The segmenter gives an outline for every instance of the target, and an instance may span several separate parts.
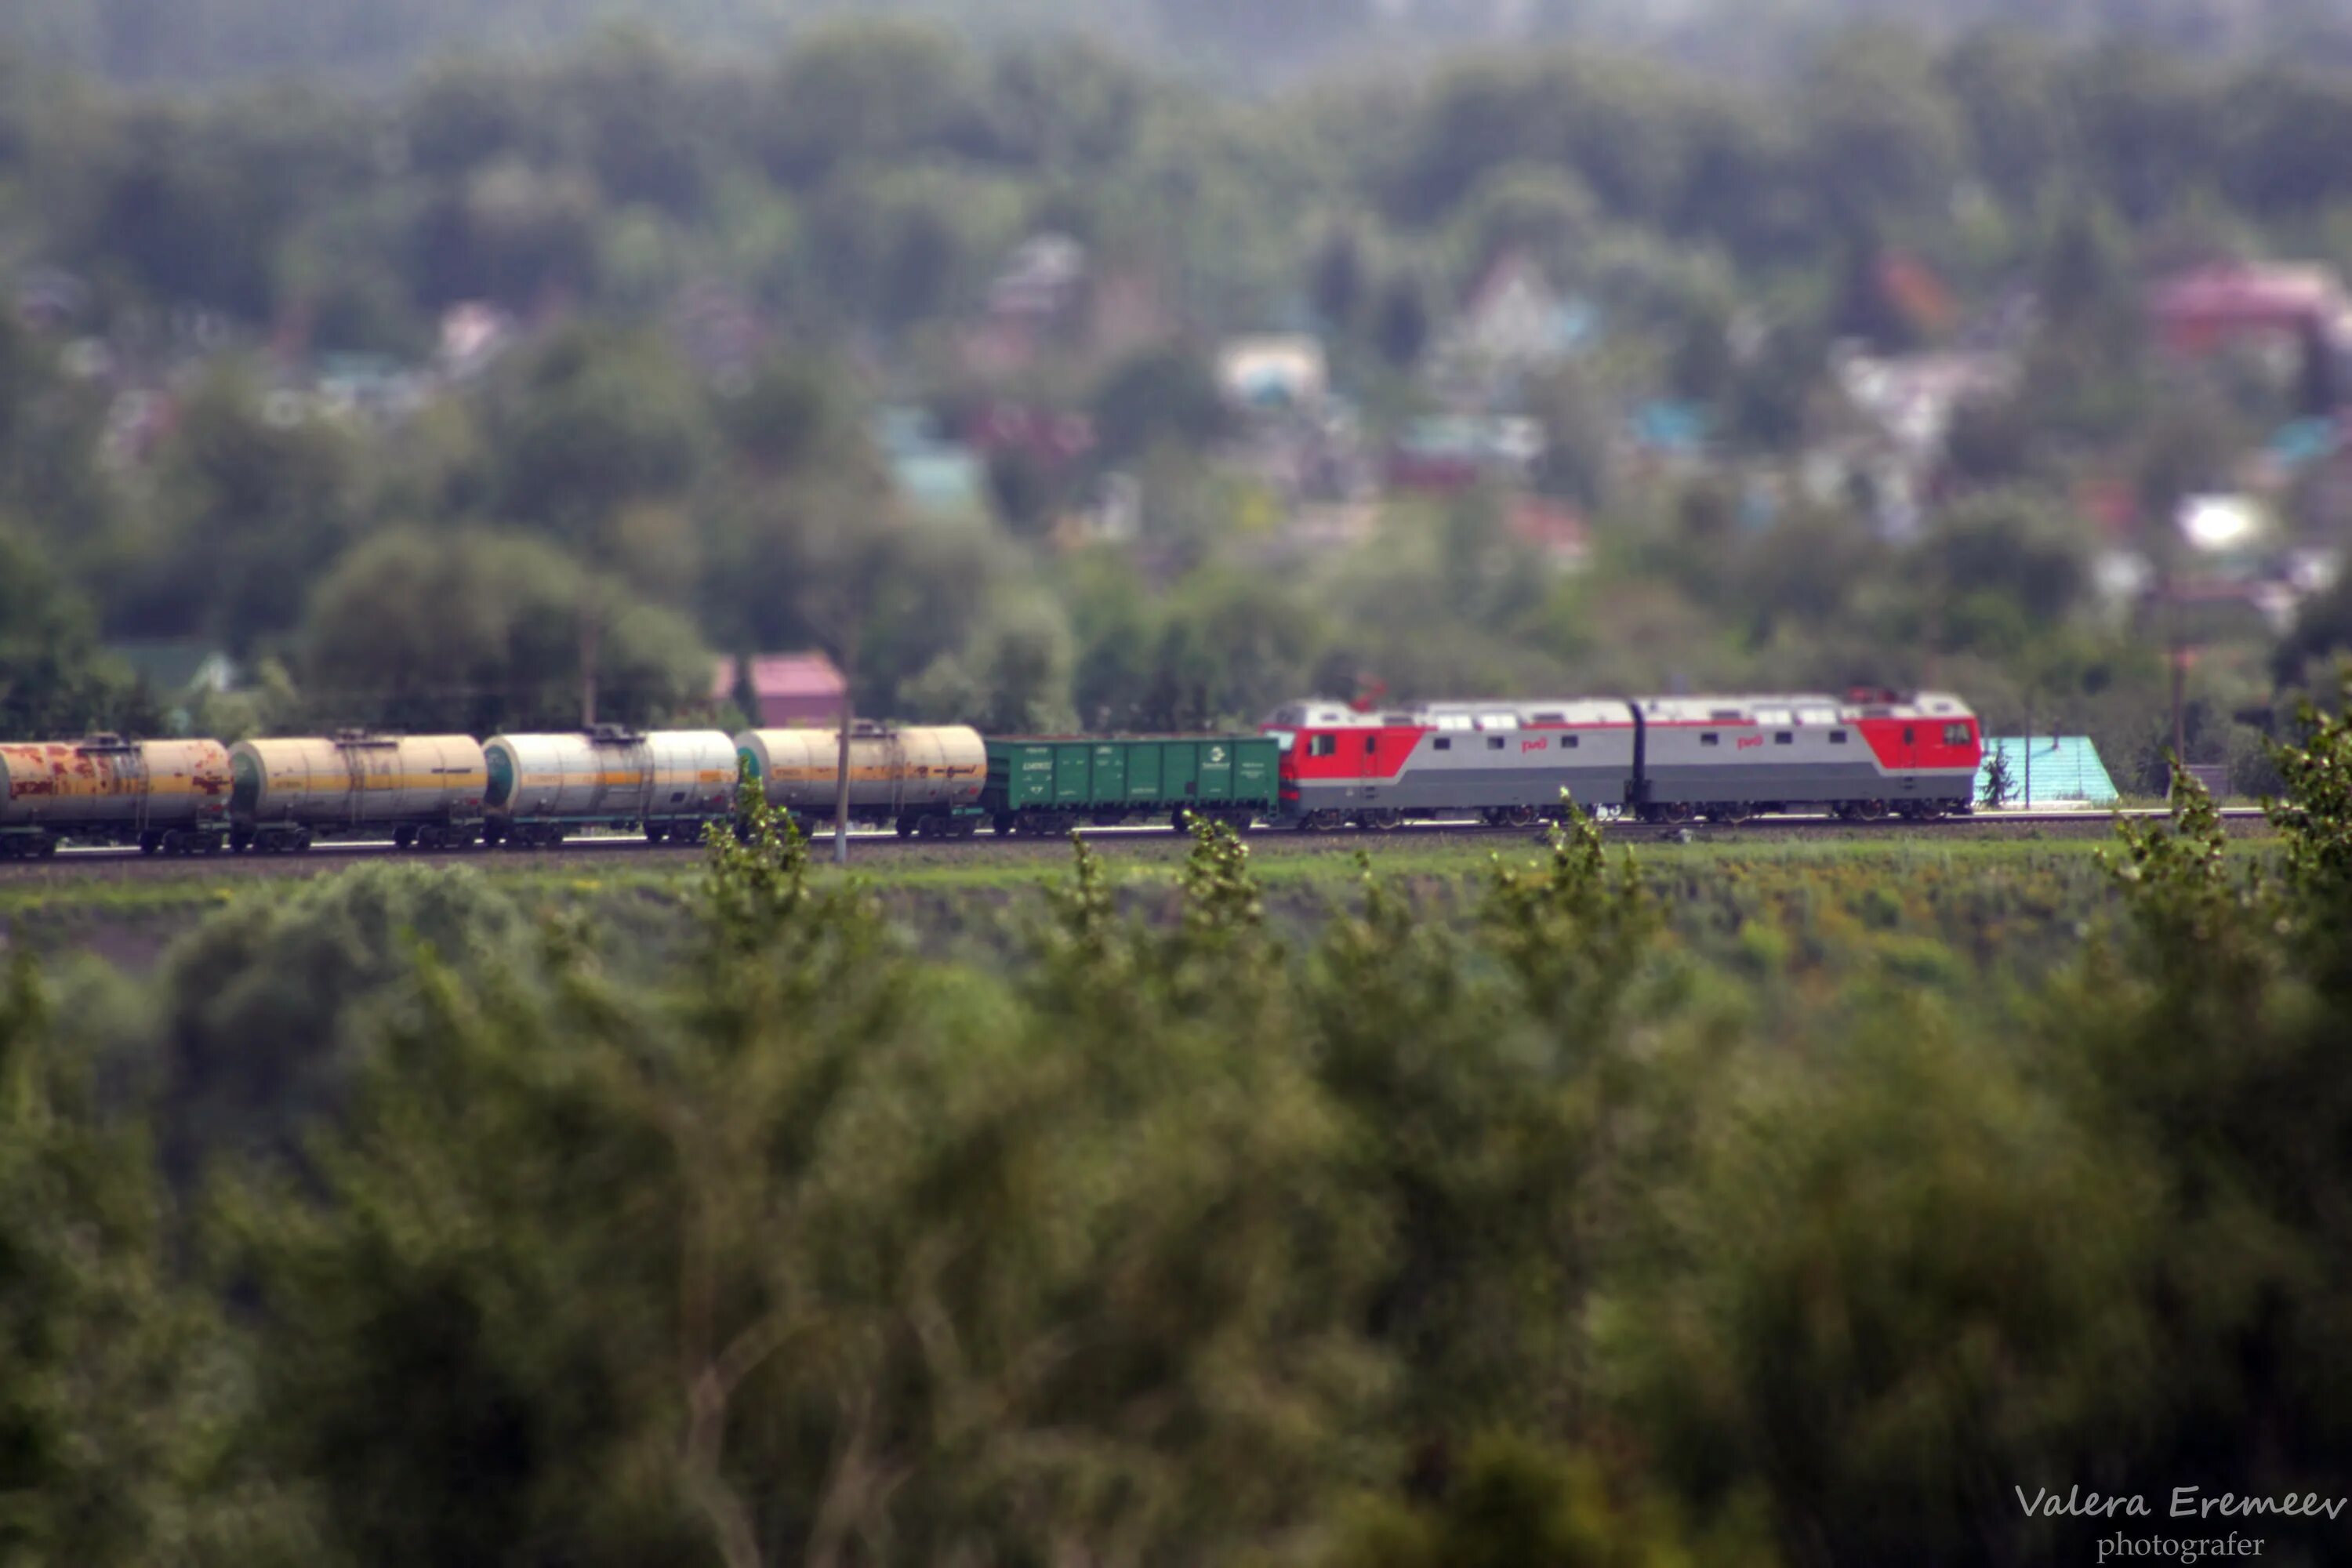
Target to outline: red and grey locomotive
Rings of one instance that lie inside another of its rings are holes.
[[[1277,709],[1260,727],[1281,742],[1281,821],[1290,826],[1389,827],[1410,818],[1471,816],[1494,823],[1530,822],[1559,806],[1563,790],[1584,810],[1620,812],[1648,822],[1739,821],[1759,813],[1822,811],[1863,820],[1895,815],[1921,820],[1969,809],[1981,750],[1978,720],[1959,699],[1946,693],[1855,692],[1841,699],[1822,695],[1644,698],[1601,700],[1430,702],[1401,710],[1364,710],[1339,702],[1307,701]]]

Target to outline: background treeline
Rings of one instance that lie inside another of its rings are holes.
[[[1735,6],[1718,0],[1661,6],[1625,0],[1303,0],[1270,6],[1220,0],[984,0],[964,5],[930,0],[675,0],[659,7],[635,0],[23,0],[0,19],[0,37],[85,70],[126,81],[197,83],[297,73],[379,76],[446,53],[558,48],[614,20],[654,23],[700,47],[762,46],[845,14],[885,15],[950,25],[983,40],[1074,28],[1186,69],[1262,81],[1360,64],[1407,65],[1433,50],[1479,43],[1557,41],[1597,35],[1634,41],[1693,62],[1752,69],[1780,65],[1810,33],[1863,22],[1894,22],[1952,32],[1989,25],[2018,26],[2059,37],[2121,34],[2183,50],[2330,54],[2343,60],[2352,34],[2326,0],[1943,0],[1929,10],[1884,0],[1778,0]]]
[[[863,710],[1008,725],[1233,722],[1304,689],[1415,692],[1935,680],[1967,690],[2000,725],[2090,729],[2126,778],[2161,786],[2164,675],[2146,639],[2100,616],[2077,479],[2119,474],[2161,566],[2171,508],[2282,422],[2334,396],[2227,365],[2185,382],[2154,363],[2141,306],[2147,283],[2194,260],[2280,253],[2352,264],[2352,77],[2310,57],[2198,61],[2126,38],[2064,46],[1995,30],[1940,42],[1875,28],[1819,36],[1785,73],[1748,81],[1578,47],[1454,58],[1417,77],[1371,73],[1244,100],[1065,36],[977,48],[909,25],[813,29],[777,52],[704,58],[643,33],[608,34],[541,61],[453,60],[359,91],[297,82],[189,98],[103,88],[20,55],[0,61],[0,238],[38,326],[0,325],[0,542],[25,606],[0,618],[0,729],[54,731],[98,720],[152,729],[164,705],[95,649],[101,639],[204,638],[260,673],[253,692],[186,719],[217,731],[350,721],[489,728],[575,718],[583,647],[596,647],[607,717],[685,716],[705,697],[709,654],[855,643]],[[1270,558],[1264,498],[1215,454],[1235,434],[1207,368],[1221,336],[1276,323],[1312,328],[1377,441],[1432,406],[1427,364],[1464,289],[1513,250],[1603,311],[1601,346],[1522,389],[1548,446],[1536,489],[1591,516],[1598,548],[1580,577],[1544,572],[1496,493],[1393,504],[1370,546]],[[1895,252],[1930,265],[1962,300],[2033,302],[2017,390],[1966,413],[1919,543],[1888,545],[1860,496],[1811,496],[1759,531],[1743,504],[1752,469],[1795,468],[1834,417],[1828,346],[1933,347],[1960,329],[1888,298],[1883,263]],[[990,282],[1025,236],[1072,235],[1103,279],[1145,285],[1163,330],[1145,346],[1099,353],[1059,343],[1008,380],[977,376],[962,349]],[[871,437],[877,402],[912,403],[950,428],[1002,397],[1094,418],[1096,447],[1063,469],[1000,463],[980,514],[948,523],[910,515]],[[2194,760],[2256,759],[2273,688],[2352,637],[2352,598],[2338,591],[2283,643],[2200,666],[2188,730]],[[517,347],[391,415],[337,412],[306,395],[333,355],[435,366],[446,310],[486,302],[520,324]],[[1646,397],[1698,409],[1712,433],[1698,469],[1628,469],[1618,416]],[[1047,537],[1109,470],[1141,478],[1140,540],[1069,552]],[[746,325],[712,355],[700,308]]]
[[[222,911],[138,984],[82,963],[44,983],[20,961],[0,1024],[0,1546],[25,1563],[2074,1563],[2111,1523],[2027,1519],[2010,1488],[2327,1493],[2349,1460],[2345,1040],[2352,1032],[2352,727],[2335,720],[2287,755],[2278,854],[2233,855],[2192,784],[2171,822],[2125,834],[2094,938],[2013,994],[1997,931],[2040,917],[1979,877],[1973,952],[1914,936],[1834,984],[1787,945],[1823,939],[1832,900],[1740,937],[1730,969],[1669,934],[1657,897],[1583,826],[1484,876],[1459,922],[1423,919],[1410,892],[1374,875],[1323,922],[1277,933],[1239,843],[1202,833],[1171,899],[1123,900],[1092,855],[1020,912],[1005,963],[947,962],[773,834],[715,845],[677,963],[660,973],[571,921],[538,927],[478,876],[380,867]],[[2326,1522],[2265,1530],[2272,1560],[2319,1563],[2341,1555]]]

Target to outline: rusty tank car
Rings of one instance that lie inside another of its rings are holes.
[[[132,741],[103,732],[75,741],[0,744],[0,858],[39,858],[53,855],[62,841],[136,846],[148,854],[215,852],[228,840],[231,775],[227,751],[216,742],[208,740]]]

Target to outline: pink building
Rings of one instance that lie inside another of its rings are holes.
[[[761,728],[837,726],[845,690],[844,678],[824,652],[758,655],[750,660],[749,683],[753,721]],[[716,666],[711,696],[715,702],[738,699],[739,660],[722,658]]]

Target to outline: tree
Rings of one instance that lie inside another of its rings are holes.
[[[1417,364],[1432,333],[1430,310],[1421,279],[1409,272],[1393,277],[1381,290],[1376,309],[1375,341],[1381,354],[1392,368],[1407,370]]]
[[[1217,438],[1226,426],[1225,411],[1211,369],[1198,355],[1181,350],[1149,350],[1113,367],[1095,394],[1093,409],[1099,459],[1107,464],[1129,460],[1164,439],[1197,450]]]
[[[44,553],[30,537],[0,516],[0,736],[13,741],[78,735],[91,728],[152,729],[153,718],[136,702],[129,673],[101,653],[91,606],[58,580]]]
[[[211,1325],[199,1304],[180,1289],[172,1258],[177,1216],[136,1117],[107,1113],[92,1086],[92,1068],[55,1019],[27,953],[17,952],[0,987],[0,1555],[30,1563],[140,1564],[183,1554],[194,1531],[173,1483],[205,1434],[197,1396]]]
[[[576,549],[593,548],[616,510],[633,500],[662,498],[681,492],[698,473],[708,420],[699,395],[673,353],[656,339],[593,326],[563,331],[530,358],[495,404],[492,439],[499,462],[498,491],[501,514],[545,530]]]
[[[1999,809],[2008,805],[2019,788],[2010,766],[2005,748],[1997,746],[1986,764],[1978,804],[1989,809]]]
[[[182,406],[175,432],[161,460],[162,532],[131,586],[113,605],[111,621],[148,636],[206,636],[240,657],[275,645],[298,626],[307,587],[352,538],[358,521],[361,456],[350,436],[297,400],[268,401],[237,366],[214,370]]]
[[[582,720],[583,639],[593,618],[599,719],[640,723],[662,721],[707,693],[711,659],[693,628],[673,613],[641,602],[625,585],[586,571],[573,558],[541,540],[475,531],[448,535],[410,527],[378,533],[346,557],[314,589],[301,646],[300,685],[313,710],[342,723],[472,733],[576,728]]]

